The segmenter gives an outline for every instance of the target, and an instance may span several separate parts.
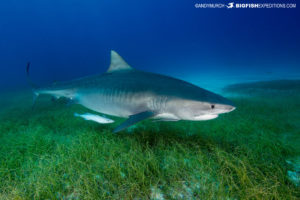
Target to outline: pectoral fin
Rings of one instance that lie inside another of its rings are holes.
[[[179,119],[167,118],[161,118],[163,119],[158,119],[151,121],[153,122],[157,122],[170,121],[168,122],[172,121],[174,122],[175,121],[179,121]]]
[[[154,116],[157,115],[154,112],[150,111],[144,111],[146,112],[137,113],[139,114],[132,115],[124,122],[116,128],[115,128],[113,132],[116,133],[125,129],[128,127],[133,125],[141,121]]]

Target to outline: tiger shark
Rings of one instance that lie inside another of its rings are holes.
[[[103,74],[85,77],[70,81],[57,83],[47,87],[35,87],[29,76],[30,62],[27,66],[27,77],[29,82],[33,87],[34,96],[37,97],[41,94],[46,94],[51,95],[56,98],[64,97],[93,111],[109,115],[128,119],[114,129],[114,133],[121,131],[132,125],[146,119],[153,118],[160,121],[171,121],[186,120],[195,121],[208,120],[217,118],[219,114],[227,113],[235,109],[234,104],[229,100],[219,95],[182,80],[163,75],[137,70],[128,65],[121,56],[114,51],[111,51],[111,62],[107,71]]]

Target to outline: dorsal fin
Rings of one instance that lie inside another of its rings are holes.
[[[107,71],[109,73],[110,73],[121,70],[132,70],[133,68],[128,65],[118,53],[112,50],[111,51],[111,62],[109,67]]]

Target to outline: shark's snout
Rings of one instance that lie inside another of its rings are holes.
[[[231,105],[230,112],[236,109],[236,107],[232,106]]]
[[[227,113],[232,111],[236,109],[236,107],[234,106],[226,106],[226,111],[223,113]]]
[[[227,113],[232,111],[236,109],[236,107],[234,103],[230,100],[226,98],[223,98],[223,100],[221,104],[220,103],[220,107],[223,109],[223,113]]]
[[[222,108],[219,110],[220,114],[223,113],[227,113],[232,111],[236,109],[236,107],[231,105],[225,105],[220,107]]]

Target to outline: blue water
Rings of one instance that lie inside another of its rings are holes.
[[[198,9],[194,8],[194,3],[216,2],[203,0],[183,1],[167,0],[163,1],[113,0],[98,1],[94,0],[85,1],[73,0],[30,0],[26,1],[16,0],[0,1],[0,59],[1,63],[0,88],[26,88],[25,66],[27,61],[32,61],[32,77],[34,81],[42,85],[58,81],[68,80],[88,75],[105,72],[109,64],[110,49],[115,49],[133,68],[170,75],[189,81],[205,88],[217,91],[227,84],[248,81],[278,79],[300,79],[300,38],[299,9]],[[229,2],[222,0],[218,2]]]

